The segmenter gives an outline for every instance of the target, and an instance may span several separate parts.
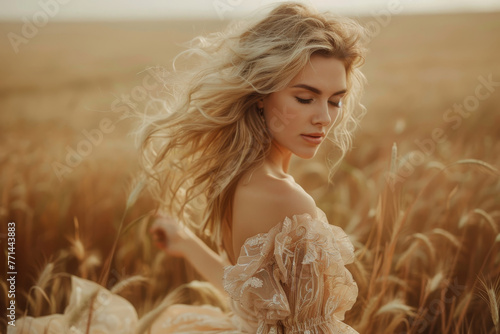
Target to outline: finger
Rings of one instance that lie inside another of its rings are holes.
[[[159,249],[164,250],[166,249],[166,244],[164,243],[160,243],[162,242],[155,241],[154,243],[155,247]]]
[[[155,219],[150,227],[150,230],[161,230],[164,226],[165,228],[165,220],[163,219],[158,218],[156,219]]]
[[[156,231],[153,233],[153,237],[154,239],[162,241],[167,239],[166,233],[164,233],[164,232],[160,230],[161,231]]]
[[[167,235],[162,231],[157,231],[153,233],[152,234],[152,239],[156,246],[159,248],[163,249],[167,247],[168,241]]]
[[[167,248],[167,246],[166,242],[161,240],[155,239],[153,239],[153,242],[154,246],[158,248],[163,250]]]
[[[165,212],[160,210],[161,211],[157,211],[154,215],[154,217],[165,218],[170,216]]]

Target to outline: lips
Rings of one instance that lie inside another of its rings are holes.
[[[309,133],[307,134],[302,134],[304,135],[314,137],[322,137],[325,135],[322,133]]]
[[[301,137],[308,142],[314,144],[318,144],[322,142],[323,138],[323,134],[319,133],[316,133],[312,134],[301,134]]]

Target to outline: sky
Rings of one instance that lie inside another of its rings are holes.
[[[52,20],[129,20],[179,18],[192,18],[227,19],[244,16],[250,14],[263,6],[279,2],[280,0],[123,0],[0,0],[0,20],[31,20],[38,15],[43,15],[42,11],[49,14]],[[301,0],[311,4],[321,10],[330,10],[342,15],[372,16],[395,7],[399,10],[398,14],[457,12],[471,12],[500,11],[500,0]]]

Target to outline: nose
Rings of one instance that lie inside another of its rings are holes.
[[[315,112],[313,118],[313,123],[316,124],[320,124],[323,126],[328,126],[331,122],[332,121],[331,116],[329,112],[329,108],[328,101],[326,101],[326,102],[318,104],[315,110]]]

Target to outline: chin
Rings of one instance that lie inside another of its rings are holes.
[[[316,155],[317,151],[315,149],[314,151],[306,152],[295,152],[295,155],[303,159],[311,159]]]

